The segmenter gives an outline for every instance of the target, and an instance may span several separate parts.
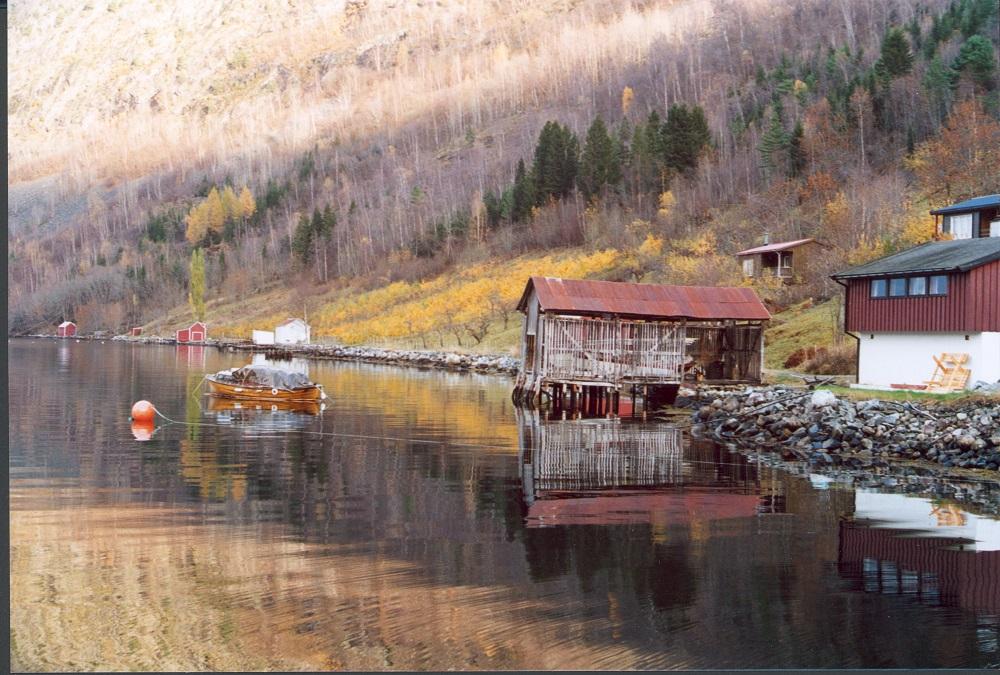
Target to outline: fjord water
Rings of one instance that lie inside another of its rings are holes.
[[[15,670],[176,669],[460,669],[798,667],[981,667],[1000,662],[1000,597],[995,546],[927,533],[907,533],[854,517],[866,508],[891,522],[895,512],[941,512],[941,505],[904,496],[865,493],[768,469],[663,425],[585,421],[549,422],[511,408],[508,378],[331,362],[308,364],[310,374],[331,396],[322,415],[209,407],[205,397],[188,397],[205,373],[246,363],[249,356],[202,348],[42,340],[9,341],[11,653]],[[131,403],[145,397],[169,417],[201,426],[162,423],[147,443],[135,440],[127,417]],[[981,520],[981,532],[994,532],[995,521]],[[951,514],[968,528],[969,514]]]

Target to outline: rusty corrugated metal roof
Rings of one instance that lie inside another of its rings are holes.
[[[797,247],[815,240],[811,238],[805,239],[769,244],[741,251],[734,255],[741,256],[753,255],[761,253],[782,251]]]
[[[518,306],[518,310],[525,311],[531,288],[536,290],[542,310],[582,315],[607,314],[651,319],[740,320],[768,320],[771,316],[752,288],[744,287],[696,287],[585,280],[576,280],[533,276],[529,280]]]

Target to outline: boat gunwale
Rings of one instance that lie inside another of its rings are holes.
[[[317,383],[312,383],[308,386],[290,389],[247,384],[222,382],[211,375],[206,375],[205,379],[209,382],[209,395],[222,398],[272,401],[281,402],[317,402],[321,400],[323,387]],[[222,391],[214,390],[221,387]]]

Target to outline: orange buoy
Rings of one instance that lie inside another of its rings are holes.
[[[151,403],[145,400],[140,400],[133,405],[131,411],[131,420],[139,422],[153,423],[155,418],[155,408]]]
[[[156,428],[152,420],[147,421],[134,421],[131,426],[131,430],[136,440],[141,441],[149,441],[155,432]]]

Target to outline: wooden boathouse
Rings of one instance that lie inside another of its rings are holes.
[[[711,383],[760,383],[764,326],[771,316],[751,287],[695,287],[565,279],[534,276],[529,279],[517,307],[525,316],[522,333],[522,363],[513,395],[515,404],[540,404],[543,393],[558,405],[566,400],[571,408],[597,402],[604,413],[616,413],[621,393],[642,394],[647,403],[666,387],[674,392],[684,380]]]

